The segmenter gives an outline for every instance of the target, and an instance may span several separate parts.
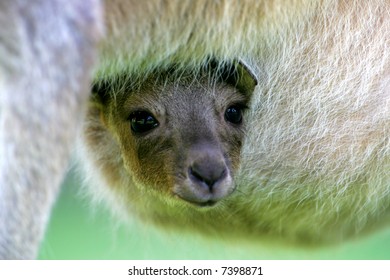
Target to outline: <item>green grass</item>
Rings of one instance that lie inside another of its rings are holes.
[[[264,246],[252,246],[248,244],[227,244],[218,240],[204,239],[179,233],[168,233],[137,223],[125,228],[117,225],[117,221],[113,221],[107,211],[100,209],[92,209],[91,204],[77,196],[79,185],[71,175],[65,183],[59,200],[54,209],[45,239],[40,250],[39,259],[390,259],[390,228],[375,233],[370,236],[347,242],[341,245],[313,250],[282,248],[276,248]]]

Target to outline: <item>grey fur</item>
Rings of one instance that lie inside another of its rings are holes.
[[[35,258],[50,214],[50,210],[56,198],[62,179],[67,167],[74,139],[83,118],[90,85],[91,72],[96,53],[96,43],[101,33],[99,8],[96,0],[45,1],[1,0],[0,5],[0,22],[3,26],[0,30],[0,83],[0,155],[0,258],[13,259]]]

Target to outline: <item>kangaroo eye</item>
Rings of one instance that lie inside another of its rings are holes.
[[[228,107],[225,112],[225,120],[231,123],[236,124],[241,124],[242,122],[242,107],[237,105],[233,105],[229,107]]]
[[[147,132],[158,126],[159,124],[158,122],[152,114],[146,111],[135,111],[137,112],[133,112],[130,116],[129,119],[131,123],[131,129],[135,134],[139,134]]]

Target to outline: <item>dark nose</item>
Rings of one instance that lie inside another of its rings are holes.
[[[221,159],[210,156],[206,156],[193,162],[189,169],[189,176],[192,181],[197,185],[201,187],[208,188],[209,193],[213,193],[214,189],[213,189],[215,185],[219,182],[223,181],[227,175],[227,171],[225,163]]]
[[[212,145],[207,145],[203,144],[192,147],[188,152],[188,159],[186,167],[187,171],[187,175],[185,181],[176,185],[173,190],[176,195],[182,199],[196,205],[203,206],[211,206],[231,194],[234,190],[234,185],[229,167],[221,149]]]

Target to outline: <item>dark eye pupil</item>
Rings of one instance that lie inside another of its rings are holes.
[[[242,121],[242,110],[240,107],[236,106],[230,106],[225,112],[225,117],[226,121],[230,122],[234,124],[240,124]]]
[[[148,131],[158,126],[159,124],[157,120],[153,117],[151,113],[144,111],[138,111],[131,114],[130,117],[131,124],[131,128],[134,133],[143,133]]]

